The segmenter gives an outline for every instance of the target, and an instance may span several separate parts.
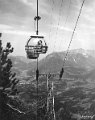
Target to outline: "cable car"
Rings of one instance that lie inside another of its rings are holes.
[[[39,35],[35,36],[30,36],[30,39],[28,40],[26,45],[25,48],[27,56],[27,58],[32,59],[37,59],[39,56],[39,54],[45,54],[47,51],[48,47],[45,41],[43,36],[37,36]]]

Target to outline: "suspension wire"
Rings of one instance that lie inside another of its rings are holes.
[[[49,35],[48,33],[49,37],[48,35],[49,39],[49,42],[51,38],[50,37],[50,33],[51,35],[53,22],[51,19],[50,23]],[[52,18],[53,14],[54,6],[54,0],[52,0],[52,4],[51,13],[50,18]],[[46,59],[44,57],[44,68],[46,71],[47,73],[47,68],[46,70],[47,66],[46,63]],[[48,2],[51,1],[51,0],[48,0]]]
[[[64,26],[65,27],[67,23],[69,15],[71,4],[71,0],[69,0],[69,4],[68,8],[67,15]],[[61,43],[61,41],[59,46],[60,48]]]
[[[51,17],[52,19],[54,8],[54,3],[55,5],[54,0],[52,0],[52,5],[53,3],[51,11]],[[50,40],[50,35],[52,31],[52,27],[53,23],[51,19],[51,24],[50,22],[51,26],[49,32],[49,42]]]
[[[57,39],[58,29],[59,25],[60,25],[61,14],[61,10],[63,5],[63,0],[61,1],[61,5],[59,11],[59,16],[58,23],[55,36],[56,36]],[[56,39],[55,40],[54,44],[54,48],[55,50]],[[53,51],[54,53],[54,50]]]
[[[77,18],[73,32],[71,36],[71,39],[69,43],[65,57],[63,62],[63,66],[60,72],[60,77],[59,75],[60,79],[61,79],[63,75],[64,71],[64,66],[69,52],[69,49],[71,45],[74,35],[75,32],[77,27],[78,23],[82,10],[85,0],[83,0],[81,7],[79,11],[79,14]]]
[[[71,0],[69,0],[68,12],[66,19],[64,26],[66,25],[69,15],[71,4]]]

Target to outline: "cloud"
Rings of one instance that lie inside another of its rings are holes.
[[[27,36],[31,35],[31,32],[24,31],[16,30],[4,30],[1,32],[9,34],[22,35]]]
[[[28,12],[30,13],[30,11],[29,7],[24,4],[19,0],[0,0],[0,10],[2,14],[7,14],[5,13],[9,14],[7,13],[12,14],[20,17],[24,17],[28,15],[29,15]]]
[[[60,26],[55,25],[55,27],[53,24],[53,28],[64,31],[72,32],[73,30],[72,29],[68,27]]]
[[[29,0],[20,0],[21,2],[27,5],[31,5],[32,4],[33,6],[32,0],[30,3]]]
[[[0,30],[6,30],[4,29],[8,30],[6,29],[12,29],[13,27],[8,25],[2,24],[0,24]]]
[[[24,36],[29,35],[27,36],[31,35],[32,32],[19,30],[14,28],[14,27],[8,25],[0,24],[0,32],[9,34],[22,35],[26,35]]]
[[[23,3],[19,0],[0,0],[0,22],[1,24],[5,24],[17,27],[18,25],[19,27],[19,28],[25,25],[26,25],[26,28],[28,24],[28,28],[30,26],[32,19],[33,21],[34,15],[34,11],[32,11],[31,7],[30,7]],[[32,29],[32,26],[31,27]]]
[[[55,50],[62,51],[67,49],[69,42],[71,38],[72,32],[74,28],[76,20],[78,16],[81,5],[83,0],[63,0],[63,3],[62,0],[39,0],[39,16],[43,17],[42,18],[40,22],[39,20],[39,33],[42,32],[42,35],[46,35],[46,42],[48,42],[49,48],[49,53]],[[10,41],[13,45],[15,49],[15,54],[25,54],[24,46],[28,38],[28,36],[32,35],[36,31],[34,27],[34,16],[36,16],[36,0],[0,0],[0,31],[4,33],[3,38],[6,40],[2,40],[5,42]],[[94,46],[95,32],[95,17],[94,13],[95,7],[95,1],[93,0],[85,0],[85,4],[84,4],[80,18],[74,36],[71,48],[77,47],[87,48],[91,48],[92,44],[94,50]],[[93,41],[90,40],[94,39],[93,40]],[[35,25],[36,27],[36,22]],[[54,48],[55,45],[55,49]]]

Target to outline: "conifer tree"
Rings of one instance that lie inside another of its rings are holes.
[[[9,115],[10,111],[7,105],[8,101],[10,98],[10,96],[15,96],[17,93],[16,85],[18,82],[18,80],[16,78],[16,74],[11,72],[12,64],[11,58],[10,60],[8,57],[8,55],[13,52],[13,48],[12,48],[10,43],[7,43],[5,48],[2,47],[2,40],[0,40],[0,120],[11,120],[11,116],[10,113]],[[0,39],[1,37],[1,32],[0,34]]]

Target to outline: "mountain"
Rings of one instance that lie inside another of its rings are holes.
[[[76,53],[74,54],[78,53],[82,54],[87,57],[90,56],[95,57],[95,50],[85,50],[81,48],[80,49],[76,49],[70,50],[70,53]]]
[[[94,54],[93,56],[94,51],[86,50],[88,51],[81,49],[74,49],[76,50],[71,50],[68,55],[64,65],[65,73],[66,74],[70,76],[76,75],[75,74],[80,76],[80,74],[85,74],[94,69],[95,69],[95,59]],[[65,56],[66,55],[66,51],[62,52],[58,52],[52,53],[48,55],[43,59],[39,61],[39,69],[41,73],[50,73],[48,72],[56,73],[60,72],[61,69],[63,65]],[[32,70],[34,69],[32,69],[28,71],[28,74],[30,75],[32,74]],[[37,69],[35,68],[34,68],[35,70]]]
[[[64,69],[65,71],[63,75],[63,79],[61,80],[60,80],[55,77],[54,79],[52,78],[49,79],[49,81],[53,81],[54,83],[54,88],[55,106],[54,106],[56,115],[58,112],[58,116],[62,117],[62,119],[73,120],[75,116],[77,120],[78,118],[78,116],[89,115],[87,116],[91,115],[90,116],[94,114],[95,115],[95,71],[95,58],[93,54],[93,51],[89,51],[89,52],[82,49],[77,49],[75,50],[71,50],[68,55],[66,61],[64,65]],[[48,73],[50,72],[55,73],[60,72],[61,69],[63,65],[65,56],[66,55],[66,51],[62,52],[58,52],[52,53],[48,55],[43,59],[39,61],[39,69],[40,73]],[[20,84],[19,88],[22,93],[20,97],[24,100],[30,104],[35,97],[36,95],[36,80],[32,80],[28,78],[26,81],[26,82],[30,84]],[[20,59],[18,63],[19,63],[16,67],[18,66],[18,70],[24,64],[22,71],[24,70],[28,70],[27,71],[28,75],[32,75],[35,74],[36,68],[36,63],[28,62],[23,61],[23,59]],[[39,76],[39,96],[42,96],[40,97],[45,98],[46,92],[46,77]],[[71,116],[72,114],[72,119],[67,117]],[[27,69],[26,68],[24,69],[26,63],[27,67]],[[22,61],[21,65],[20,67],[20,61],[21,63]],[[30,65],[31,63],[31,67]]]
[[[19,77],[22,73],[23,75],[23,71],[25,74],[25,71],[30,70],[32,67],[32,69],[35,68],[36,64],[36,62],[34,61],[32,61],[23,56],[9,56],[9,59],[13,60],[12,61],[13,66],[12,69],[13,72],[17,72],[16,73]]]
[[[86,79],[86,74],[88,77],[90,73],[91,74],[95,69],[95,51],[93,50],[76,49],[72,50],[70,50],[68,54],[67,58],[65,62],[64,67],[65,72],[64,73],[64,77],[68,77],[68,76],[72,78],[75,77],[83,77],[83,75],[84,75]],[[39,61],[39,69],[40,73],[59,73],[63,66],[65,56],[67,51],[63,51],[65,52],[55,52],[48,55],[46,57]],[[13,63],[13,67],[12,70],[16,72],[19,75],[23,74],[24,75],[25,71],[29,76],[35,74],[36,68],[36,61],[30,60],[25,57],[21,56],[10,56],[10,60],[11,59]]]

